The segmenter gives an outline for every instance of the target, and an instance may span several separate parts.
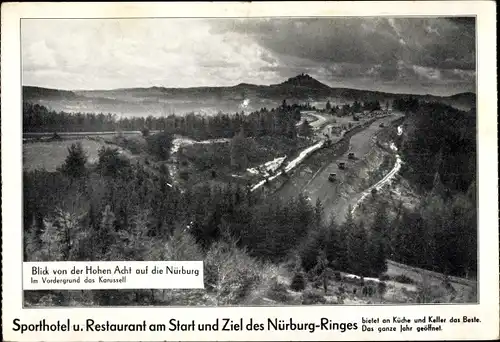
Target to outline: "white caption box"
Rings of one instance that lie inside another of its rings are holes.
[[[187,289],[204,288],[203,261],[108,261],[104,262],[23,262],[23,290],[73,290],[96,289]]]

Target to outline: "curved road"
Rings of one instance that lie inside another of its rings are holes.
[[[314,204],[318,198],[323,204],[326,219],[333,213],[339,223],[343,221],[347,213],[348,205],[352,202],[353,198],[349,197],[345,198],[340,196],[338,185],[343,182],[349,169],[356,160],[349,160],[346,155],[352,151],[355,155],[356,159],[362,159],[370,150],[372,146],[372,139],[381,129],[380,124],[388,125],[393,121],[401,118],[401,115],[391,115],[391,116],[380,118],[376,120],[369,126],[351,137],[347,153],[341,154],[342,149],[334,144],[332,158],[328,160],[326,164],[320,165],[314,165],[314,162],[310,162],[306,161],[276,193],[276,195],[285,200],[296,195],[301,192]],[[330,173],[337,173],[337,181],[332,183],[327,180]],[[341,161],[346,162],[346,170],[340,170],[337,163]],[[336,148],[339,153],[335,153]]]

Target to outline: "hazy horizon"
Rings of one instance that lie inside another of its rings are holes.
[[[181,87],[167,87],[160,85],[153,85],[146,87],[135,87],[119,88],[97,89],[80,89],[58,88],[53,88],[29,84],[23,84],[23,87],[36,87],[40,88],[64,91],[77,92],[97,92],[101,91],[105,92],[110,91],[116,91],[134,89],[149,89],[153,88],[174,89],[184,89],[207,88],[229,87],[233,87],[237,86],[242,83],[247,84],[258,86],[266,86],[275,85],[283,82],[267,84],[259,84],[242,82],[237,84],[220,86],[220,85],[193,86]],[[476,94],[476,90],[466,91],[454,92],[447,94],[418,93],[414,93],[393,91],[386,91],[370,89],[351,87],[340,86],[336,87],[329,86],[333,89],[350,89],[364,91],[370,91],[388,93],[400,95],[420,95],[443,96],[451,96],[466,93],[471,93]],[[286,79],[282,80],[286,82]]]

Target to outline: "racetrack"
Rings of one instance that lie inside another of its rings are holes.
[[[335,144],[331,147],[324,150],[306,160],[290,177],[290,179],[274,194],[284,200],[302,193],[314,204],[318,198],[322,202],[326,219],[333,213],[339,222],[343,221],[347,212],[348,204],[352,202],[352,197],[346,198],[342,198],[338,188],[345,178],[346,170],[340,170],[337,163],[341,161],[346,162],[347,169],[352,166],[356,160],[350,160],[346,157],[349,152],[353,152],[356,159],[361,159],[370,151],[373,142],[372,138],[383,128],[379,126],[382,122],[386,126],[395,120],[399,119],[401,115],[392,115],[385,117],[376,119],[369,126],[354,133],[350,138]],[[337,181],[331,183],[328,179],[330,173],[336,173]]]

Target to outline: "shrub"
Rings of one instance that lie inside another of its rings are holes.
[[[153,135],[148,136],[146,139],[149,153],[154,156],[160,160],[167,160],[170,155],[170,149],[173,141],[172,136],[168,133],[164,131]]]
[[[372,295],[376,294],[377,289],[374,286],[370,285],[366,285],[362,287],[362,292],[363,296],[374,296]]]
[[[382,281],[385,281],[390,280],[390,276],[386,274],[383,274],[379,275],[378,279]]]
[[[301,291],[305,289],[306,285],[306,279],[303,273],[304,272],[297,272],[292,279],[292,281],[290,287],[292,290],[297,291]]]
[[[382,281],[378,283],[377,288],[378,292],[382,297],[383,295],[386,291],[387,290],[387,286],[385,282]]]
[[[412,279],[404,275],[399,275],[395,277],[394,276],[393,280],[400,283],[411,284],[415,284],[415,281]]]
[[[267,295],[269,298],[278,302],[285,303],[289,301],[290,297],[288,293],[286,285],[277,281],[277,279],[273,279],[271,285],[267,291]]]
[[[62,140],[61,136],[56,132],[54,132],[50,139],[50,140],[54,141],[58,141]]]
[[[346,291],[344,287],[343,286],[339,286],[337,289],[337,292],[339,295],[343,295]]]
[[[83,148],[82,144],[79,142],[71,145],[68,149],[68,155],[66,158],[64,163],[61,168],[61,171],[65,174],[71,177],[82,177],[86,172],[85,165],[87,161],[87,156]]]
[[[343,279],[345,283],[353,284],[358,285],[360,282],[360,278],[356,277],[347,277],[347,276]]]
[[[116,143],[117,145],[129,150],[132,154],[139,154],[145,151],[145,145],[138,140],[137,139],[129,138],[120,138],[119,140],[118,138]]]
[[[164,245],[162,251],[163,255],[159,256],[164,260],[179,261],[198,261],[203,259],[203,255],[199,246],[196,242],[194,238],[191,234],[180,227],[177,227],[173,232],[168,241]]]
[[[179,172],[179,177],[183,180],[188,181],[189,177],[189,172],[187,170],[183,170]]]
[[[207,289],[215,293],[217,305],[228,305],[240,303],[261,280],[261,276],[260,271],[264,268],[259,262],[248,255],[245,251],[238,248],[235,243],[215,242],[208,251],[204,261],[205,273],[205,284]]]
[[[313,286],[314,288],[318,288],[318,289],[323,287],[324,285],[323,277],[315,277],[311,278],[316,280],[313,281]]]
[[[123,157],[117,149],[102,147],[98,152],[99,157],[98,166],[98,170],[105,176],[115,176],[122,172],[125,168],[130,167],[130,161],[125,157]]]
[[[162,174],[166,175],[169,175],[170,174],[168,168],[165,164],[161,164],[159,168],[159,170]]]
[[[424,281],[424,283],[419,287],[419,291],[417,295],[417,303],[439,303],[443,301],[448,294],[446,290],[442,287],[429,284],[428,282]]]
[[[325,304],[326,300],[324,296],[317,292],[309,291],[307,291],[303,293],[302,300],[302,304],[306,305],[319,304]]]

